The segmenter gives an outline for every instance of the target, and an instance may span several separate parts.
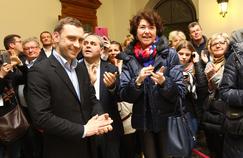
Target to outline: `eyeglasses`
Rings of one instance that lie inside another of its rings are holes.
[[[214,47],[218,45],[218,44],[222,45],[226,44],[226,41],[217,41],[219,42],[215,42],[211,44],[211,47]]]
[[[31,49],[32,50],[38,48],[38,46],[34,46],[32,47],[24,47],[25,52],[26,51],[29,51]]]

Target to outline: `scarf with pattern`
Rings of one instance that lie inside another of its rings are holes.
[[[221,57],[217,58],[213,57],[213,65],[215,69],[216,73],[225,63],[225,58],[223,54]]]
[[[148,47],[146,49],[142,49],[140,42],[137,42],[134,47],[134,53],[137,60],[145,67],[150,66],[148,65],[152,65],[154,64],[154,60],[157,53],[156,44],[158,41],[158,36],[155,41]]]

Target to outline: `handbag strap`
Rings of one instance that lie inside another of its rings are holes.
[[[189,124],[188,120],[189,121],[185,116],[186,114],[183,109],[183,103],[181,95],[178,99],[179,99],[179,106],[180,110],[179,108],[180,112],[182,118],[183,117],[185,121],[186,125],[186,127],[188,130],[193,139],[193,141],[196,141],[196,137],[193,133],[192,129],[190,128]]]
[[[181,116],[184,115],[185,115],[185,113],[183,109],[183,103],[182,98],[183,97],[179,96],[176,102],[176,105],[173,113],[174,115],[178,115],[178,111]]]
[[[179,110],[182,117],[183,115],[184,117],[185,113],[183,109],[183,104],[182,97],[180,95],[178,99],[179,105]]]

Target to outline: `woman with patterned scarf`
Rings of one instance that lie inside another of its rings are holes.
[[[209,51],[211,55],[212,59],[212,61],[206,64],[205,72],[208,82],[208,87],[209,91],[211,91],[217,88],[222,77],[225,63],[225,54],[227,53],[229,42],[229,38],[227,34],[225,33],[217,33],[213,35],[209,41],[208,45],[209,47]]]
[[[223,76],[225,61],[226,61],[225,56],[227,54],[228,50],[229,42],[229,38],[227,34],[225,33],[217,33],[213,35],[212,36],[210,40],[209,39],[208,46],[209,50],[212,60],[211,62],[208,62],[205,68],[204,72],[206,76],[208,83],[209,99],[212,95],[215,99],[218,99],[219,93],[219,85]],[[215,158],[222,158],[223,148],[224,135],[205,128],[205,132],[207,144],[210,152],[210,157]]]
[[[167,157],[166,148],[166,139],[167,121],[168,117],[174,114],[178,97],[180,96],[184,97],[185,93],[185,86],[183,83],[183,78],[182,67],[180,64],[178,56],[175,50],[169,47],[167,41],[163,35],[162,37],[163,30],[162,21],[159,15],[153,11],[145,11],[138,12],[130,21],[130,32],[135,38],[130,44],[124,52],[119,54],[123,61],[123,65],[120,80],[120,93],[121,99],[127,102],[133,103],[132,123],[132,127],[136,129],[139,135],[140,142],[145,158],[160,158]]]

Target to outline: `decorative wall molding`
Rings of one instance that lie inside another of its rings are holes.
[[[84,0],[60,0],[62,8],[61,11],[61,15],[58,17],[61,18],[69,16],[74,17],[80,20],[84,25],[84,27],[85,31],[90,32],[94,31],[95,26],[97,26],[97,15],[96,17],[97,9],[100,7],[101,3],[99,0],[88,0],[90,1]]]

